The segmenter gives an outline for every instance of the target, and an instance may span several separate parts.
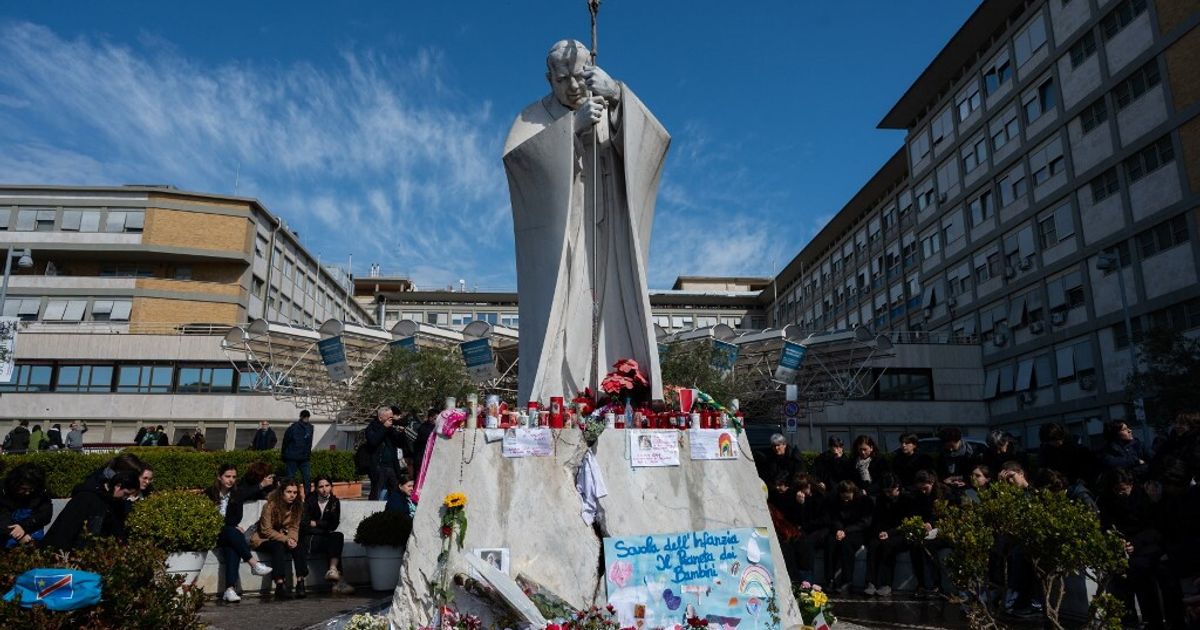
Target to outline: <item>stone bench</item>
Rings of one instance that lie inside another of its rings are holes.
[[[341,518],[338,529],[345,537],[341,566],[343,579],[355,586],[369,586],[370,581],[365,548],[354,542],[353,538],[359,522],[369,515],[384,510],[385,501],[343,500],[341,504]],[[205,564],[196,582],[206,593],[219,595],[225,590],[224,575],[220,560],[214,549],[206,553]],[[247,563],[241,562],[239,572],[242,589],[246,593],[265,591],[271,587],[270,576],[262,577],[254,575]],[[320,590],[330,585],[323,579],[328,565],[325,555],[316,555],[309,558],[309,576],[305,583],[310,587]],[[245,503],[241,527],[248,532],[257,523],[265,501]],[[56,518],[68,499],[54,499],[54,518]],[[264,561],[268,560],[254,551],[255,556]]]

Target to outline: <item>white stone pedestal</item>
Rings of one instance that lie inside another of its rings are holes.
[[[499,442],[485,443],[483,431],[462,430],[451,439],[437,439],[389,616],[398,629],[428,625],[436,607],[427,585],[436,579],[441,501],[450,492],[461,491],[467,495],[468,528],[463,548],[502,547],[510,549],[510,576],[525,575],[578,608],[605,603],[605,586],[601,568],[602,542],[580,516],[581,502],[574,485],[574,465],[582,455],[582,438],[579,430],[556,431],[553,457],[505,459]],[[766,505],[765,488],[756,473],[745,436],[740,439],[741,457],[735,461],[691,461],[686,433],[680,432],[680,467],[632,469],[626,431],[610,429],[602,434],[595,451],[609,494],[602,501],[609,535],[616,536],[726,528],[768,527],[777,585],[790,585],[785,565]],[[796,604],[789,588],[777,588],[782,629],[800,624]],[[468,595],[457,590],[455,607],[476,613]],[[469,573],[456,551],[449,560],[451,573]]]

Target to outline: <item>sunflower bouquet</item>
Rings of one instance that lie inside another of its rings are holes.
[[[440,528],[440,535],[444,542],[442,552],[448,554],[451,540],[455,543],[458,549],[462,548],[468,523],[465,508],[467,501],[466,494],[459,492],[447,494],[443,501]]]

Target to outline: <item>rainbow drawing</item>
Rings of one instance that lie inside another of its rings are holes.
[[[750,595],[754,595],[756,590],[758,596],[766,598],[771,596],[773,592],[772,583],[772,579],[768,572],[760,565],[752,565],[747,567],[741,576],[739,586],[739,593]]]
[[[722,457],[733,457],[733,447],[731,434],[726,433],[722,433],[718,438],[719,455]]]

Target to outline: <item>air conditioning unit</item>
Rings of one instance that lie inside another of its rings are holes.
[[[1019,264],[1019,268],[1023,271],[1031,269],[1033,265],[1032,258],[1022,258]]]
[[[994,346],[998,347],[1002,347],[1007,344],[1007,333],[998,332],[993,335],[993,342]]]
[[[1005,277],[1010,279],[1015,277],[1017,273],[1016,267],[1011,266],[1007,266],[1005,269]]]
[[[954,297],[951,297],[947,298],[946,303],[948,307],[953,308],[957,306],[957,299]]]
[[[1032,391],[1020,392],[1020,400],[1022,404],[1027,405],[1033,404],[1036,400],[1036,393]]]
[[[946,202],[948,198],[946,194],[944,193],[940,193],[937,198],[938,204],[942,204]]]
[[[1044,322],[1040,321],[1036,321],[1031,323],[1029,327],[1032,334],[1041,334],[1044,332],[1045,326]]]
[[[1096,378],[1092,375],[1088,375],[1079,377],[1079,388],[1086,391],[1091,391],[1095,389],[1096,385]]]
[[[1052,313],[1050,318],[1052,326],[1063,326],[1066,322],[1066,314],[1060,311]]]
[[[932,316],[933,309],[928,307],[923,309],[923,314],[925,319],[930,319]]]

